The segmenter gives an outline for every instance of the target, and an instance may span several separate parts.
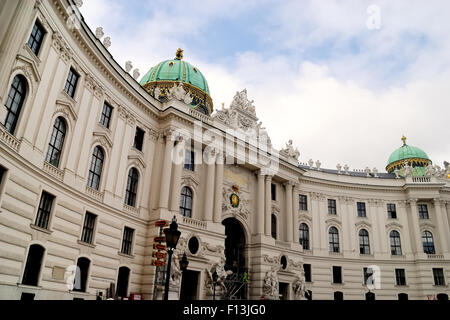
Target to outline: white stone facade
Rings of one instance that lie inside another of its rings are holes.
[[[0,122],[4,125],[8,95],[14,78],[19,74],[26,79],[26,92],[13,134],[0,124],[0,164],[2,171],[0,190],[0,299],[20,299],[23,293],[35,293],[35,299],[95,299],[97,293],[117,284],[119,267],[127,267],[130,271],[127,294],[138,293],[145,299],[153,299],[156,267],[152,266],[153,238],[160,230],[153,225],[160,219],[170,220],[175,214],[182,235],[175,254],[180,258],[185,251],[189,261],[188,271],[197,272],[195,299],[212,299],[209,270],[225,258],[226,240],[224,219],[231,218],[240,223],[245,239],[243,253],[248,274],[246,299],[273,298],[301,299],[303,290],[311,290],[313,299],[333,299],[335,291],[343,292],[344,299],[363,299],[368,289],[364,284],[363,268],[374,264],[381,272],[380,287],[373,290],[377,299],[397,299],[399,293],[407,293],[409,299],[424,300],[439,293],[450,294],[450,181],[444,176],[394,178],[375,174],[359,175],[322,169],[318,160],[315,167],[298,165],[299,152],[289,143],[279,153],[272,149],[268,134],[258,121],[255,108],[244,91],[237,93],[230,108],[217,111],[212,117],[201,114],[181,100],[175,99],[163,102],[153,99],[128,72],[112,59],[106,47],[83,22],[70,14],[68,0],[33,1],[3,0],[0,4]],[[66,122],[66,134],[58,166],[47,163],[46,156],[53,126],[59,116]],[[64,270],[75,264],[81,256],[90,260],[85,292],[69,290]],[[22,285],[30,245],[38,244],[45,249],[36,285]],[[105,152],[98,190],[87,186],[92,154],[97,145]],[[182,154],[191,143],[197,160],[210,153],[192,172],[171,160],[174,151]],[[36,219],[43,190],[53,196],[47,229],[36,226]],[[139,175],[135,205],[124,204],[129,168],[135,168]],[[184,217],[179,212],[181,188],[188,186],[193,194],[192,217]],[[37,56],[27,43],[37,19],[46,32]],[[92,243],[81,242],[86,212],[96,214]],[[424,230],[431,231],[434,240],[435,254],[424,254],[421,235]],[[79,76],[73,98],[64,89],[70,68],[76,71]],[[394,229],[400,234],[402,254],[391,256],[390,233]],[[358,233],[362,228],[369,232],[370,253],[360,254]],[[121,253],[125,227],[134,229],[130,254]],[[302,222],[309,226],[309,249],[305,251],[299,241],[299,227]],[[332,225],[338,230],[339,252],[329,252],[329,229]],[[105,101],[112,107],[109,129],[99,123]],[[142,150],[132,147],[137,126],[145,132]],[[406,285],[396,285],[395,269],[405,269]],[[442,269],[445,285],[435,285],[433,268]],[[333,266],[342,267],[342,283],[333,283]],[[178,298],[181,280],[173,280],[171,298]],[[303,264],[311,265],[311,281],[303,281]],[[427,204],[429,219],[419,219],[418,207]],[[388,219],[387,204],[395,204],[397,217]],[[192,254],[188,244],[194,236],[199,242],[198,250]],[[336,201],[336,214],[328,214],[328,198]],[[357,202],[365,203],[366,217],[358,217]],[[306,195],[306,211],[299,208],[299,195]],[[240,197],[237,207],[229,201],[233,192]],[[272,236],[272,214],[276,217],[276,240]],[[214,143],[207,143],[212,129],[216,138]],[[272,158],[271,166],[261,164]],[[218,296],[224,290],[217,286]],[[272,187],[276,195],[272,201]]]

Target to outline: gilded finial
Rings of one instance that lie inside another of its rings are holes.
[[[176,53],[176,59],[178,60],[182,60],[183,58],[183,50],[180,48],[179,47]]]
[[[407,138],[403,135],[401,139],[402,140],[404,145],[406,145],[406,140]]]
[[[224,102],[221,103],[222,107],[222,110],[224,110]]]

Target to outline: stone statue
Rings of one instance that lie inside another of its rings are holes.
[[[404,173],[405,177],[407,177],[412,176],[413,170],[414,169],[410,166],[408,161],[406,160],[405,159]]]
[[[107,49],[111,46],[111,41],[110,37],[105,37],[103,43],[104,47]]]
[[[349,174],[349,167],[346,163],[344,166],[344,168],[345,174]]]
[[[97,38],[100,39],[104,36],[103,28],[101,27],[97,27],[95,33]]]
[[[294,296],[296,300],[304,300],[305,298],[306,289],[305,284],[306,280],[304,275],[304,271],[302,270],[299,277],[298,276],[296,280],[293,284],[293,286]]]
[[[83,3],[83,0],[74,0],[75,5],[79,8],[82,7]]]
[[[337,171],[338,169],[338,174],[342,173],[341,172],[342,167],[339,163],[336,165]]]
[[[130,72],[132,68],[133,68],[132,63],[131,61],[126,61],[125,66],[125,68],[126,72]]]
[[[400,171],[400,170],[396,168],[394,171],[394,173],[397,179],[401,177],[399,175]]]
[[[286,148],[280,151],[289,157],[295,159],[293,160],[298,160],[298,158],[300,155],[300,153],[296,147],[294,151],[294,149],[292,140],[289,140],[287,144],[286,142]]]
[[[280,295],[279,292],[279,282],[277,273],[279,269],[279,267],[273,266],[270,271],[267,272],[264,281],[263,287],[263,291],[265,299],[278,300]]]
[[[159,99],[160,95],[161,95],[161,91],[159,87],[155,87],[154,92],[154,97],[155,99]]]
[[[315,162],[317,169],[318,170],[320,171],[321,162],[318,160]]]
[[[432,165],[431,164],[430,162],[426,167],[426,173],[425,173],[427,177],[429,177],[433,175],[434,173],[434,169]]]
[[[374,177],[378,177],[378,171],[376,167],[374,167],[372,171],[374,175]]]
[[[133,72],[133,78],[136,79],[139,77],[140,73],[139,74],[139,69],[135,69]]]
[[[182,100],[183,100],[186,93],[181,82],[176,86],[175,86],[170,90],[174,98],[181,101]]]
[[[178,256],[174,254],[173,258],[171,272],[169,283],[173,286],[178,286],[180,285],[181,277],[182,274],[180,269]]]
[[[366,167],[364,171],[365,171],[367,177],[370,177],[370,174],[371,172],[369,167]]]
[[[225,285],[225,281],[227,277],[233,273],[234,272],[230,270],[226,271],[224,267],[225,267],[225,259],[221,258],[220,262],[214,263],[210,269],[206,269],[207,273],[209,277],[208,279],[208,283],[211,284],[210,289],[212,294],[213,290],[213,276],[214,272],[216,272],[218,277],[217,280],[216,284],[219,288],[220,291],[221,289],[221,294],[224,295],[227,291],[227,289]]]

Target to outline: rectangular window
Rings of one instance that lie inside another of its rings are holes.
[[[396,212],[396,208],[395,204],[387,204],[387,206],[388,218],[392,219],[396,219],[397,217]]]
[[[333,283],[342,283],[342,267],[338,266],[333,266]]]
[[[433,268],[433,270],[434,284],[437,285],[444,286],[445,284],[445,282],[443,268]]]
[[[75,93],[76,88],[79,76],[73,68],[70,68],[69,74],[67,78],[64,90],[69,96],[73,98]]]
[[[419,217],[421,219],[429,219],[428,210],[427,205],[425,204],[420,204],[418,205]]]
[[[364,267],[363,270],[364,284],[367,285],[373,285],[373,272],[372,268],[370,268]]]
[[[271,199],[274,201],[276,201],[276,186],[275,184],[271,184]]]
[[[191,150],[187,149],[185,152],[185,155],[184,168],[191,171],[194,171],[195,167],[194,162],[195,152]]]
[[[1,192],[1,187],[3,184],[3,178],[6,174],[6,169],[4,167],[0,166],[0,190]]]
[[[143,146],[144,136],[145,132],[141,129],[138,127],[136,127],[136,131],[134,141],[134,145],[133,145],[137,150],[142,151]]]
[[[104,102],[104,105],[102,111],[100,122],[104,127],[109,128],[111,119],[112,111],[113,108],[106,102]]]
[[[299,209],[303,211],[307,211],[307,196],[305,195],[301,195],[300,193],[299,198]]]
[[[305,277],[305,282],[309,282],[313,281],[310,279],[312,279],[311,274],[311,264],[303,264],[304,273]]]
[[[123,239],[122,244],[121,253],[129,255],[131,255],[132,249],[132,245],[133,239],[134,229],[128,228],[130,227],[125,227],[123,235]]]
[[[337,211],[336,213],[336,200],[332,199],[328,199],[328,213],[331,214],[336,215]]]
[[[402,286],[406,285],[405,269],[395,269],[396,283],[396,285]]]
[[[45,34],[45,30],[40,23],[36,19],[35,25],[34,25],[28,41],[28,45],[34,54],[37,56],[40,50],[41,45]]]
[[[93,238],[95,225],[96,219],[97,216],[89,212],[86,212],[81,239],[81,241],[90,244],[94,243],[93,242]]]
[[[41,197],[37,214],[35,224],[37,226],[44,229],[48,229],[48,225],[49,223],[52,205],[53,201],[55,197],[47,192],[43,191]]]
[[[357,211],[358,217],[366,217],[366,207],[364,202],[357,202]]]

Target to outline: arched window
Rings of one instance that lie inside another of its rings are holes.
[[[45,250],[43,246],[36,244],[30,246],[26,263],[22,280],[22,284],[26,285],[37,286],[41,269],[43,257]]]
[[[432,233],[429,231],[424,231],[422,234],[422,240],[424,252],[428,254],[435,254],[435,249],[433,237]]]
[[[394,230],[390,232],[390,241],[391,251],[391,255],[402,255],[401,244],[400,239],[400,235],[398,231]]]
[[[23,104],[26,94],[26,81],[24,77],[20,75],[14,76],[14,78],[10,88],[5,106],[7,110],[6,116],[3,124],[9,133],[14,134],[16,126]]]
[[[369,234],[367,230],[363,229],[362,228],[359,232],[360,253],[361,254],[370,254],[370,253]]]
[[[134,207],[136,204],[137,186],[138,187],[139,174],[136,168],[131,168],[129,171],[126,189],[125,200],[125,204],[129,205]]]
[[[88,275],[90,263],[90,260],[86,258],[82,257],[78,259],[77,264],[76,272],[74,280],[74,284],[73,291],[77,291],[86,292]]]
[[[309,228],[307,224],[303,223],[301,223],[299,229],[299,241],[302,246],[304,250],[309,250]]]
[[[99,146],[96,146],[93,152],[88,178],[88,186],[94,189],[98,190],[100,185],[100,181],[102,170],[104,158],[104,154],[102,150]]]
[[[58,117],[55,121],[52,132],[46,156],[46,161],[56,167],[58,167],[63,147],[65,137],[66,133],[66,125],[64,120],[62,117]]]
[[[277,219],[275,214],[272,214],[271,217],[271,234],[274,239],[277,239]]]
[[[127,267],[120,267],[119,270],[117,282],[117,287],[116,292],[117,296],[122,297],[127,297],[128,295],[128,285],[129,281],[130,269]]]
[[[181,192],[180,205],[180,212],[183,216],[191,218],[192,216],[192,190],[188,187],[183,187]]]
[[[339,252],[339,235],[338,231],[336,227],[330,227],[329,232],[329,251],[332,252]]]

